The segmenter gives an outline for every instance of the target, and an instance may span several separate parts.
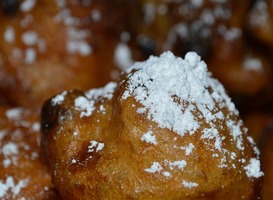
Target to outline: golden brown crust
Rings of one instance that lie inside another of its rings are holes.
[[[40,149],[38,144],[40,123],[39,120],[39,115],[37,111],[20,108],[0,107],[0,161],[0,195],[1,199],[32,199],[34,200],[59,199],[58,195],[51,182],[51,176],[46,165],[44,160],[40,154]]]
[[[190,131],[180,135],[175,131],[160,127],[158,123],[148,118],[148,111],[143,113],[139,112],[143,105],[132,94],[125,99],[131,78],[137,71],[127,75],[119,83],[115,90],[113,98],[109,99],[99,95],[90,97],[86,94],[75,91],[68,91],[58,95],[44,104],[42,112],[42,146],[47,156],[53,177],[53,182],[63,198],[68,199],[88,199],[92,198],[107,199],[229,199],[245,198],[250,199],[256,199],[259,194],[259,179],[247,175],[246,164],[256,157],[252,140],[246,135],[245,130],[237,114],[231,113],[228,107],[216,104],[214,112],[221,111],[225,119],[216,119],[213,124],[206,122],[201,110],[196,109],[193,115],[197,116],[200,126],[192,134]],[[204,135],[204,130],[211,130],[214,126],[220,128],[219,136],[213,139]],[[238,141],[231,132],[236,130],[243,133]],[[75,103],[80,99],[85,99],[85,103],[80,106]],[[156,138],[156,141],[144,139],[149,135]],[[192,103],[177,99],[177,104]],[[208,91],[213,93],[214,89],[209,87]],[[230,125],[234,123],[235,127],[232,131]],[[135,89],[139,87],[145,88],[145,85],[138,85]],[[222,144],[217,143],[223,139]],[[110,91],[104,88],[100,90]]]

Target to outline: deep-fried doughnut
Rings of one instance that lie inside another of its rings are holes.
[[[214,1],[210,0],[194,1],[187,1],[183,0],[179,1],[151,0],[139,0],[137,6],[133,5],[129,20],[131,20],[129,26],[131,25],[130,33],[135,37],[140,48],[145,53],[154,55],[158,55],[165,50],[170,50],[181,56],[185,54],[188,51],[196,51],[204,57],[208,56],[210,53],[211,43],[215,36],[219,34],[219,29],[231,27],[242,27],[244,23],[245,18],[250,2],[249,0],[239,2],[234,0],[228,1]]]
[[[111,80],[111,70],[115,69],[113,56],[115,48],[120,39],[119,32],[122,31],[118,24],[123,24],[118,22],[122,16],[121,8],[118,3],[106,1],[80,1],[66,0],[62,1],[48,0],[25,0],[20,3],[18,10],[12,15],[0,13],[0,94],[2,93],[11,104],[22,106],[41,106],[44,100],[61,91],[68,89],[81,89],[86,90],[93,87],[99,87],[104,85]],[[111,24],[117,24],[115,27]]]
[[[0,199],[5,200],[15,199],[44,200],[50,200],[59,199],[58,193],[54,188],[51,182],[51,176],[45,163],[40,154],[40,149],[38,144],[40,124],[39,119],[39,113],[31,110],[16,107],[18,108],[5,107],[1,106],[0,109],[0,180]]]
[[[214,39],[210,56],[208,60],[209,69],[219,80],[225,87],[233,99],[238,99],[241,101],[236,101],[237,105],[242,109],[242,107],[251,108],[256,108],[268,104],[273,98],[273,94],[272,90],[273,84],[273,73],[270,60],[256,47],[247,43],[243,29],[234,27],[228,30],[223,30],[224,35],[220,35]]]
[[[273,28],[273,9],[272,5],[273,1],[271,0],[257,0],[254,5],[251,9],[249,13],[249,15],[247,23],[247,27],[252,36],[257,40],[263,43],[272,49],[273,49],[273,34],[272,36]]]
[[[210,76],[206,65],[195,52],[186,53],[185,59],[177,58],[170,52],[165,52],[159,57],[150,57],[147,61],[138,63],[132,66],[118,83],[110,83],[103,88],[90,90],[86,92],[78,91],[65,91],[47,101],[44,105],[42,111],[42,129],[41,146],[47,158],[52,174],[54,184],[64,199],[245,199],[255,199],[259,198],[260,178],[263,174],[260,169],[259,152],[252,138],[247,135],[247,131],[239,117],[238,112],[220,83]]]

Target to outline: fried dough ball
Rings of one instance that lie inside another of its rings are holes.
[[[263,43],[269,47],[273,50],[273,33],[272,35],[273,29],[273,9],[272,5],[273,1],[271,0],[257,0],[254,5],[251,9],[249,13],[248,21],[247,22],[247,27],[254,38]]]
[[[211,0],[193,1],[186,1],[146,0],[138,1],[138,6],[133,5],[132,12],[130,17],[132,26],[130,31],[136,39],[140,48],[144,53],[158,55],[165,50],[171,50],[179,55],[183,55],[188,51],[196,51],[204,57],[208,56],[214,36],[219,34],[219,29],[231,26],[242,27],[244,23],[245,17],[249,7],[250,1],[248,0],[239,2],[234,0],[230,1],[215,1]]]
[[[51,176],[45,163],[41,158],[40,149],[38,145],[40,123],[39,120],[39,112],[34,113],[29,109],[5,107],[1,106],[0,109],[0,184],[0,199],[5,200],[18,199],[41,200],[50,200],[59,199],[58,193],[54,188],[51,181]]]
[[[213,75],[218,78],[225,87],[229,93],[236,102],[237,106],[249,108],[252,108],[267,105],[273,98],[272,88],[273,86],[272,78],[273,78],[272,64],[265,55],[261,53],[260,49],[252,46],[246,40],[244,31],[239,28],[233,27],[226,30],[225,35],[216,37],[213,42],[211,54],[208,60],[209,70],[212,71]]]
[[[117,83],[111,82],[103,88],[90,90],[86,92],[78,91],[65,91],[45,102],[42,111],[42,129],[41,146],[46,155],[52,174],[54,184],[64,199],[258,199],[260,186],[260,177],[264,174],[260,170],[259,152],[252,139],[247,134],[243,124],[234,105],[226,94],[222,86],[207,70],[207,66],[196,53],[191,52],[185,55],[185,59],[176,57],[170,52],[165,52],[159,57],[150,57],[147,61],[137,63],[127,70],[122,79]]]
[[[81,89],[86,90],[93,87],[101,87],[111,80],[111,70],[115,69],[113,54],[116,46],[119,41],[120,21],[122,15],[120,3],[105,1],[94,1],[66,0],[62,1],[48,0],[23,0],[19,5],[18,10],[12,14],[8,14],[0,13],[0,81],[0,91],[7,99],[13,105],[37,107],[41,106],[44,101],[51,96],[68,89]],[[112,23],[117,24],[113,27]]]

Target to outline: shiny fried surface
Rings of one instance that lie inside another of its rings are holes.
[[[160,127],[158,123],[149,118],[148,112],[139,112],[143,105],[132,95],[126,97],[131,78],[139,71],[134,71],[123,77],[118,84],[112,83],[103,88],[85,93],[78,91],[66,91],[49,100],[44,104],[42,112],[42,133],[41,144],[47,158],[53,177],[54,184],[64,199],[201,199],[255,199],[259,198],[260,182],[258,176],[249,176],[246,172],[246,164],[256,157],[256,151],[250,138],[245,134],[245,129],[236,113],[231,112],[227,106],[216,105],[215,109],[220,111],[226,117],[217,119],[212,124],[201,115],[202,111],[197,109],[192,113],[200,125],[194,132],[186,131],[184,135],[166,128]],[[219,136],[204,136],[204,130],[211,130],[215,128],[220,131]],[[241,134],[239,143],[235,141],[233,132],[236,128]],[[182,99],[177,99],[177,105],[192,104]],[[232,130],[226,121],[237,124]],[[143,85],[137,85],[134,91],[147,86]],[[79,100],[89,104],[77,104]],[[209,88],[209,92],[214,93],[214,88]],[[155,78],[151,83],[156,82]],[[243,148],[237,146],[241,144]],[[236,155],[236,159],[232,156]]]

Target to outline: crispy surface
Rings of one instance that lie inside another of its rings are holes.
[[[22,2],[16,12],[11,15],[0,13],[0,60],[0,94],[8,100],[13,105],[37,107],[41,106],[46,99],[66,89],[81,89],[86,90],[90,88],[102,86],[111,80],[111,71],[115,69],[113,58],[115,48],[119,40],[120,26],[114,26],[110,23],[116,23],[120,21],[123,12],[119,12],[120,8],[118,3],[111,3],[104,1],[92,1],[92,3],[86,5],[82,2],[65,1],[59,5],[53,0],[34,1],[33,7],[26,1]],[[24,5],[28,5],[27,7],[23,9]]]
[[[59,199],[58,195],[51,182],[51,176],[46,166],[44,161],[40,155],[40,149],[38,143],[40,122],[39,124],[39,114],[30,110],[20,108],[0,107],[0,186],[0,198],[4,200],[17,199],[44,200],[49,199],[47,200]]]
[[[199,118],[201,126],[192,134],[187,134],[181,137],[174,132],[165,128],[160,128],[157,123],[148,120],[147,115],[136,111],[143,106],[131,95],[125,100],[121,98],[126,89],[128,79],[124,78],[115,91],[113,98],[109,99],[99,95],[89,99],[82,91],[68,91],[55,97],[44,104],[42,112],[42,136],[41,140],[42,148],[47,156],[53,177],[54,184],[64,199],[239,199],[243,198],[250,199],[257,199],[259,191],[259,179],[247,177],[240,160],[245,159],[247,163],[255,155],[252,145],[247,138],[247,134],[243,134],[242,139],[244,147],[243,151],[238,150],[227,125],[223,121],[215,120],[215,126],[222,126],[219,137],[225,137],[225,141],[222,145],[227,152],[219,152],[214,146],[215,140],[202,139],[202,130],[210,128],[210,124],[204,122],[204,118]],[[75,104],[78,98],[87,98],[95,106],[91,116],[87,115],[89,109],[81,111]],[[158,144],[154,145],[142,140],[143,135],[151,130],[155,137]],[[226,117],[233,120],[240,125],[240,119],[226,108],[220,109]],[[187,164],[185,170],[179,168],[179,162],[184,160]],[[194,151],[186,154],[186,147],[194,144]],[[237,155],[236,159],[232,159],[228,152],[233,152]],[[162,169],[153,169],[152,165],[162,165]],[[227,167],[223,167],[221,159],[226,159]],[[200,111],[196,111],[193,115],[198,116]],[[238,126],[240,130],[244,132],[243,126]],[[106,94],[102,92],[97,94]]]

